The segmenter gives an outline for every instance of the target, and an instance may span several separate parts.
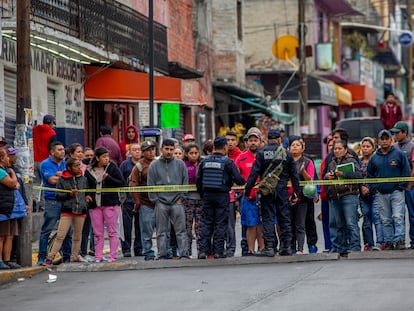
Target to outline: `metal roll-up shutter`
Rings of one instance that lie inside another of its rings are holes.
[[[47,91],[47,98],[48,110],[48,114],[50,114],[54,116],[56,116],[56,91],[53,89],[48,88]]]
[[[10,143],[14,142],[16,122],[16,73],[9,71],[4,70],[4,85],[5,107],[5,134],[6,140]]]

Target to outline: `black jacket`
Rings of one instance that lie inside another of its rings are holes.
[[[355,172],[348,172],[343,174],[343,179],[355,179],[362,178],[362,173],[360,168],[359,161],[356,161],[352,154],[347,153],[344,157],[338,158],[340,159],[334,157],[330,163],[326,166],[328,171],[334,171],[337,169],[337,165],[350,163],[354,163]],[[352,194],[357,195],[359,194],[359,184],[337,184],[333,185],[325,186],[327,197],[330,200],[336,200],[348,195]],[[335,179],[338,180],[338,177]]]
[[[270,143],[256,152],[256,158],[249,176],[247,182],[245,189],[245,195],[249,196],[251,190],[255,185],[257,178],[262,176],[268,167],[271,162],[273,161],[272,167],[273,169],[283,160],[279,159],[273,160],[273,157],[279,146],[278,144],[274,143]],[[283,170],[279,177],[280,179],[276,188],[280,190],[287,190],[287,184],[290,178],[291,179],[292,185],[296,194],[300,194],[299,177],[295,162],[290,152],[286,151],[286,158],[283,165]]]
[[[115,188],[122,187],[126,186],[126,183],[119,168],[113,162],[109,162],[105,170],[108,175],[102,183],[102,188]],[[101,191],[101,206],[114,206],[119,204],[119,197],[118,192],[107,192]],[[87,178],[91,189],[96,189],[98,185],[97,181],[94,175],[93,169],[90,165],[86,170],[85,175]],[[93,200],[89,205],[89,208],[92,209],[96,207],[96,192],[91,192],[91,196]]]
[[[62,192],[56,191],[56,200],[63,202],[61,208],[61,213],[86,214],[87,204],[85,197],[86,197],[86,192],[79,192],[71,198],[70,193],[66,192]],[[57,189],[72,190],[76,189],[80,190],[89,189],[88,181],[86,177],[82,175],[77,176],[73,176],[72,174],[65,170],[62,174],[57,183],[56,187]]]

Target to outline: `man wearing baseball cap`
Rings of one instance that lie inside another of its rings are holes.
[[[407,186],[407,182],[389,182],[385,183],[368,183],[370,193],[375,193],[373,206],[378,206],[380,217],[383,227],[383,231],[385,246],[385,250],[391,250],[395,249],[400,250],[405,249],[405,199],[404,190]],[[380,148],[374,153],[370,159],[366,170],[367,174],[367,178],[381,178],[404,177],[410,177],[411,168],[406,155],[392,144],[392,135],[390,131],[383,129],[378,133],[378,144]]]
[[[203,205],[201,223],[201,232],[199,242],[199,250],[198,259],[206,259],[212,250],[214,254],[214,258],[224,258],[228,255],[225,250],[225,242],[227,235],[229,219],[229,205],[230,197],[229,192],[233,184],[243,185],[246,181],[240,174],[234,162],[227,157],[228,149],[228,140],[223,136],[219,136],[214,139],[214,150],[212,155],[206,157],[200,164],[197,173],[196,182],[197,190],[203,198]],[[213,245],[210,244],[213,237]]]
[[[185,134],[184,136],[183,134],[182,140],[182,144],[183,148],[186,148],[188,145],[196,143],[195,142],[195,137],[191,134]]]
[[[44,160],[48,158],[50,154],[50,146],[53,142],[57,141],[56,134],[54,127],[56,125],[56,121],[55,116],[48,114],[43,117],[43,124],[37,125],[33,127],[33,141],[34,163],[34,172],[35,176],[33,181],[33,185],[40,186],[41,182],[40,171],[40,163]],[[40,190],[33,190],[33,197],[35,201],[37,210],[43,208],[44,202]]]
[[[256,188],[251,191],[251,200],[248,200],[244,197],[242,197],[240,211],[241,214],[242,236],[241,246],[242,250],[242,256],[247,256],[255,254],[255,244],[257,239],[259,251],[264,248],[263,232],[261,222],[260,224],[258,210],[256,206]],[[247,181],[255,160],[257,151],[261,148],[261,134],[259,130],[251,127],[245,136],[247,139],[247,149],[235,159],[235,163],[241,174]]]
[[[275,250],[277,243],[275,236],[275,231],[274,222],[276,214],[280,227],[280,238],[281,242],[279,255],[286,256],[291,255],[291,241],[292,237],[291,222],[291,211],[288,203],[289,201],[287,184],[290,178],[297,198],[300,193],[299,178],[295,162],[290,152],[286,151],[280,144],[280,132],[274,128],[268,131],[268,144],[264,147],[257,151],[255,161],[245,187],[245,196],[247,200],[252,200],[253,189],[259,177],[264,179],[264,173],[272,171],[281,164],[283,169],[279,175],[279,180],[273,192],[267,195],[261,194],[260,199],[265,247],[259,253],[260,256],[264,256],[271,257],[275,256]],[[293,203],[298,199],[292,199]]]
[[[397,121],[394,125],[390,130],[394,135],[395,142],[394,146],[399,149],[403,151],[406,155],[410,166],[411,172],[410,176],[413,177],[414,175],[414,142],[412,142],[409,133],[409,128],[406,122],[402,121]],[[407,207],[409,217],[410,231],[409,229],[410,243],[410,248],[414,250],[414,191],[413,182],[409,182],[405,191],[405,200]]]
[[[142,254],[146,261],[155,259],[155,255],[152,249],[153,244],[152,242],[152,238],[155,227],[155,204],[149,200],[148,192],[131,192],[131,195],[134,201],[134,212],[139,214],[138,218],[140,223],[140,233],[142,244]],[[132,169],[129,180],[129,186],[133,187],[140,186],[147,186],[148,169],[151,163],[155,160],[157,146],[156,142],[151,140],[146,140],[141,144],[141,148],[143,156],[136,164],[134,168]]]

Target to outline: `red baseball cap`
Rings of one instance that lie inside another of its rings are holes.
[[[195,137],[191,134],[185,134],[184,136],[183,134],[182,140],[183,142],[189,140],[195,140]]]

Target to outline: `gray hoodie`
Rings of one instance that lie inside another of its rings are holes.
[[[187,169],[183,161],[175,158],[170,159],[166,159],[161,156],[160,158],[152,162],[149,167],[147,181],[147,186],[168,185],[188,185],[188,174]],[[187,192],[149,192],[149,198],[151,202],[155,203],[159,201],[164,204],[171,205],[181,198],[184,199]]]

